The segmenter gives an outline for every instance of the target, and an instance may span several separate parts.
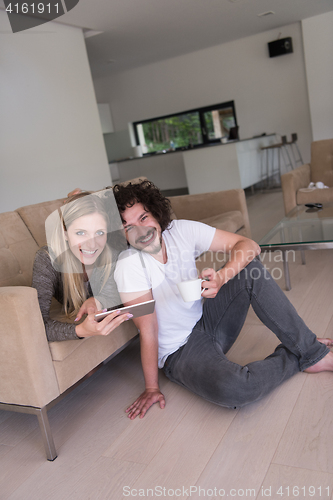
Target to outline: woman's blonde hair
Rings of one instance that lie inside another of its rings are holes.
[[[87,290],[84,279],[85,271],[84,265],[72,252],[69,248],[68,241],[66,240],[65,233],[72,223],[80,217],[95,213],[101,214],[105,220],[109,232],[110,222],[109,217],[102,199],[97,195],[87,192],[83,192],[73,196],[67,200],[62,207],[58,209],[58,215],[56,218],[54,229],[48,242],[50,256],[52,263],[56,270],[61,272],[63,284],[63,305],[66,318],[72,318],[76,316],[81,305],[88,297]],[[110,276],[112,264],[112,253],[107,243],[94,265],[100,269],[101,286],[101,290]]]

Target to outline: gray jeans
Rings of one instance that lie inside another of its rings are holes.
[[[329,348],[317,341],[313,332],[307,327],[285,295],[268,272],[256,258],[234,278],[222,286],[216,297],[205,301],[202,316],[193,329],[186,344],[168,357],[163,369],[168,379],[185,387],[209,401],[230,408],[238,408],[260,399],[297,372],[302,371],[319,361],[329,352]],[[257,361],[241,366],[228,360],[225,355],[238,337],[245,320],[250,304],[258,317],[278,338],[281,343],[272,354],[263,360]]]

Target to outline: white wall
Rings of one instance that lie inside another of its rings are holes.
[[[94,91],[84,40],[81,30],[56,23],[49,23],[33,29],[13,34],[4,11],[0,11],[0,58],[1,62],[0,79],[0,211],[9,211],[24,205],[62,197],[77,186],[87,189],[97,189],[108,185],[111,181]]]
[[[94,83],[98,100],[110,103],[115,130],[122,130],[130,122],[230,100],[235,100],[237,117],[240,128],[240,138],[248,138],[264,132],[290,135],[294,132],[298,133],[300,148],[305,162],[310,159],[310,145],[312,138],[304,61],[301,27],[301,23],[295,23],[276,30],[272,30],[256,35],[135,69],[111,77],[96,79]],[[280,31],[283,37],[292,36],[295,53],[269,59],[267,43],[278,37]]]
[[[311,118],[313,136],[313,140],[329,139],[333,137],[333,59],[332,55],[333,49],[333,11],[325,14],[313,17],[302,21],[302,25],[305,53],[306,72],[307,76]]]

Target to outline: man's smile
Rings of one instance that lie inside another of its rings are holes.
[[[156,230],[153,228],[151,228],[146,234],[146,235],[140,237],[135,240],[135,243],[138,244],[144,245],[148,245],[154,241],[155,240]]]
[[[166,257],[163,252],[164,247],[161,227],[159,223],[149,211],[140,203],[135,202],[133,205],[127,207],[122,214],[122,219],[128,243],[138,250],[150,254],[155,258],[162,261]]]

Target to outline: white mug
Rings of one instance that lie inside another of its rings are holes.
[[[201,283],[206,280],[202,279],[198,278],[199,279],[190,280],[181,282],[177,284],[177,286],[182,297],[185,302],[192,302],[201,299],[201,294],[202,292]]]

